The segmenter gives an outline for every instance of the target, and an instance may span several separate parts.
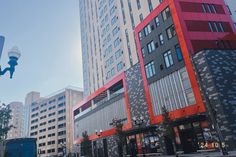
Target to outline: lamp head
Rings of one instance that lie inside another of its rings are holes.
[[[16,46],[14,47],[13,48],[9,50],[8,55],[9,58],[12,59],[18,60],[19,59],[21,55],[19,50]]]

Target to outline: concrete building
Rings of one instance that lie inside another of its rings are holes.
[[[25,98],[25,101],[23,109],[24,110],[23,117],[24,115],[23,126],[23,135],[21,136],[25,137],[29,137],[30,136],[29,132],[30,124],[31,106],[32,103],[40,99],[40,93],[38,92],[31,92],[27,94]]]
[[[146,17],[155,7],[159,5],[159,0],[80,0],[80,17],[82,45],[83,68],[84,84],[84,95],[87,96],[94,92],[96,90],[101,87],[107,82],[130,67],[138,62],[137,49],[135,44],[135,40],[133,31],[136,25]]]
[[[9,123],[9,125],[11,125],[14,127],[8,132],[7,139],[19,138],[22,137],[23,131],[23,103],[21,102],[12,102],[7,106],[9,106],[12,112],[11,113],[12,118],[11,119]]]
[[[235,28],[236,26],[236,1],[234,0],[225,0],[226,5],[232,18],[232,19],[234,22]]]
[[[74,89],[69,87],[62,90],[52,94],[50,96],[40,99],[36,101],[31,104],[30,121],[30,136],[36,138],[37,138],[37,147],[40,153],[40,157],[57,156],[62,156],[64,152],[65,154],[72,153],[73,149],[73,134],[72,111],[72,107],[80,101],[81,101],[83,96],[83,91]]]
[[[188,1],[190,0],[164,0],[139,24],[135,27],[134,31],[136,42],[139,62],[135,64],[110,80],[103,86],[84,99],[81,103],[74,107],[75,139],[75,143],[80,144],[83,132],[87,131],[92,142],[91,147],[94,156],[110,156],[114,157],[118,156],[121,152],[117,143],[116,129],[110,124],[115,119],[123,119],[124,126],[123,128],[125,139],[123,143],[127,155],[150,153],[156,153],[173,154],[174,150],[172,142],[173,140],[177,150],[186,153],[200,152],[209,149],[219,150],[219,141],[221,141],[223,146],[229,150],[236,150],[235,117],[236,110],[235,101],[235,75],[233,74],[235,70],[235,60],[236,38],[234,25],[223,0],[212,1],[208,0],[204,1],[200,0]],[[161,125],[163,121],[163,106],[168,110],[174,137],[166,134],[165,128]],[[223,138],[219,137],[218,131],[221,132]],[[100,132],[95,130],[103,130]]]

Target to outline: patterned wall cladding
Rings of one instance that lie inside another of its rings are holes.
[[[236,118],[236,59],[236,50],[207,50],[197,53],[193,58],[193,60],[200,77],[201,81],[201,87],[204,91],[214,109],[216,110],[217,120],[219,124],[220,128],[225,139],[226,143],[229,147],[231,149],[236,147]]]
[[[123,95],[121,95],[117,97],[112,99],[107,102],[103,103],[102,105],[87,113],[82,116],[81,116],[75,120],[75,137],[77,138],[82,137],[82,133],[86,130],[89,135],[94,133],[96,129],[97,130],[108,130],[112,128],[110,125],[111,120],[115,117],[120,118],[127,118],[126,110],[125,105],[125,101]]]
[[[145,94],[144,85],[141,73],[141,68],[139,63],[137,63],[137,64],[130,68],[130,69],[126,71],[125,75],[127,87],[129,102],[129,103],[131,110],[131,115],[132,119],[134,117],[138,118],[142,116],[144,117],[144,125],[150,125],[150,119],[147,102],[146,103],[146,98]],[[132,122],[133,125],[136,125],[134,124],[136,123]]]
[[[196,103],[195,98],[193,92],[188,74],[185,67],[182,68],[176,71],[149,85],[149,89],[151,97],[153,109],[155,115],[159,115],[162,114],[162,106],[164,106],[170,111],[176,110]]]

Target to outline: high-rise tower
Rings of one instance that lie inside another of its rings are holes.
[[[126,69],[138,62],[137,49],[135,44],[134,31],[134,27],[148,15],[155,7],[159,5],[159,0],[88,0],[80,0],[80,14],[82,41],[83,63],[84,85],[84,93],[86,97],[101,87],[107,82],[122,72]]]

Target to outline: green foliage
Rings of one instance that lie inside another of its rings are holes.
[[[81,154],[82,156],[86,156],[91,157],[92,155],[92,147],[91,140],[90,140],[88,135],[87,132],[88,131],[86,131],[82,133],[83,139],[81,143]]]
[[[9,122],[12,117],[11,116],[11,111],[9,107],[10,106],[8,106],[4,104],[3,103],[0,107],[0,141],[4,141],[7,137],[7,134],[9,130],[14,126],[10,125],[9,126]]]

